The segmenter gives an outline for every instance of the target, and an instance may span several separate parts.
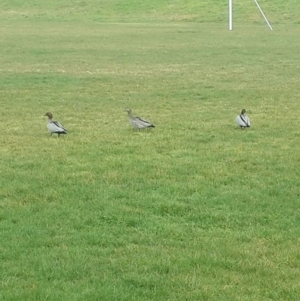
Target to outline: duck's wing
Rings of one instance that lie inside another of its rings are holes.
[[[155,127],[153,124],[146,120],[140,117],[135,117],[136,120],[138,124],[140,124],[141,127]]]
[[[244,123],[246,127],[250,127],[250,121],[248,117],[249,116],[242,115],[241,113],[240,117],[243,122]]]
[[[135,118],[130,118],[129,121],[132,126],[133,127],[139,129],[145,128],[146,127],[139,119]]]
[[[239,115],[235,118],[236,123],[240,126],[243,127],[248,127],[250,126],[250,122],[248,117],[247,116]]]
[[[66,131],[67,130],[63,128],[59,122],[55,121],[50,121],[47,125],[48,130],[52,133],[65,133]]]
[[[52,121],[52,124],[53,122],[56,126],[64,131],[67,131],[67,129],[66,129],[57,121]]]

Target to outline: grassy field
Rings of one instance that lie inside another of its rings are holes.
[[[254,4],[235,5],[234,32],[227,31],[227,6],[219,1],[204,2],[194,1],[76,1],[72,3],[65,0],[43,3],[4,0],[0,5],[0,102],[1,106],[0,139],[0,300],[90,300],[152,300],[265,301],[269,300],[298,301],[300,293],[300,240],[299,195],[300,132],[298,128],[300,59],[299,52],[299,1],[259,1],[274,27],[272,32],[268,30]],[[67,136],[49,138],[44,115],[48,110],[69,130]],[[125,107],[154,123],[156,127],[148,131],[134,131],[128,123]],[[248,130],[240,130],[234,125],[234,117],[245,107],[253,125]]]

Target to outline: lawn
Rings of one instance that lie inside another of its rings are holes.
[[[298,300],[300,293],[300,240],[299,195],[300,132],[298,125],[300,71],[298,1],[263,1],[259,1],[275,30],[270,31],[253,3],[236,5],[234,31],[227,31],[227,6],[213,0],[210,6],[191,1],[99,1],[75,1],[72,5],[65,0],[46,3],[16,1],[1,2],[0,25],[0,102],[1,106],[0,139],[0,300],[22,300],[107,301],[180,300],[237,301]],[[59,138],[48,135],[44,114],[49,110],[68,130],[68,134]],[[125,107],[155,124],[153,130],[137,131],[130,127]],[[234,118],[245,107],[252,126],[244,131],[235,126]]]

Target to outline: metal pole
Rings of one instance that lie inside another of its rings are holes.
[[[231,32],[232,28],[232,1],[234,0],[229,0],[229,29]]]
[[[254,0],[255,3],[261,13],[267,24],[271,31],[272,30],[273,30],[265,15],[259,5],[257,1],[258,0]]]

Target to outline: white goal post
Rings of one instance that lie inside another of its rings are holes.
[[[233,4],[233,0],[229,0],[229,6],[228,4],[229,10],[229,30],[231,31],[233,28],[233,18],[232,14]],[[265,15],[257,1],[258,0],[254,0],[254,1],[256,5],[263,17],[267,24],[270,29],[270,30],[274,30],[273,29]]]

